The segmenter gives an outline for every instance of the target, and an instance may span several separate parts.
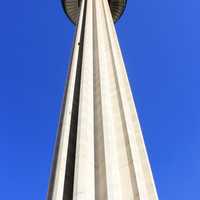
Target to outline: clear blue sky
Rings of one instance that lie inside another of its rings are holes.
[[[134,90],[134,95],[156,183],[159,196],[161,200],[199,200],[200,162],[200,33],[200,2],[196,0],[128,0],[127,10],[117,25],[117,29],[131,85]],[[41,200],[45,199],[47,188],[53,148],[67,68],[70,58],[74,28],[63,13],[59,0],[50,1],[44,0],[19,0],[15,1],[1,1],[0,14],[0,159],[0,200]]]

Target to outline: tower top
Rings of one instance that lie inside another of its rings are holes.
[[[72,22],[73,24],[77,24],[78,18],[80,12],[81,2],[83,0],[61,0],[62,2],[63,8],[65,12],[68,17]],[[126,7],[127,1],[128,0],[108,0],[109,5],[111,10],[112,18],[113,16],[113,21],[116,22],[122,15]]]

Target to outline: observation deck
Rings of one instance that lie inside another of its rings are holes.
[[[81,4],[81,0],[61,0],[62,2],[63,7],[65,12],[68,17],[72,22],[73,24],[77,24],[80,11]],[[127,1],[128,0],[108,0],[109,5],[113,19],[114,22],[116,22],[122,15],[126,7]]]

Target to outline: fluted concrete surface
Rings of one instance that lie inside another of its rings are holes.
[[[63,105],[55,152],[51,178],[47,200],[158,200],[155,186],[138,119],[135,106],[125,68],[108,2],[107,0],[83,0],[77,28],[71,65]]]

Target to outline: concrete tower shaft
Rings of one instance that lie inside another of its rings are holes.
[[[140,126],[135,106],[126,72],[113,21],[113,17],[107,0],[82,0],[75,38],[74,46],[67,85],[65,91],[55,151],[51,178],[49,186],[48,200],[158,200],[157,194],[148,158],[146,151]]]

